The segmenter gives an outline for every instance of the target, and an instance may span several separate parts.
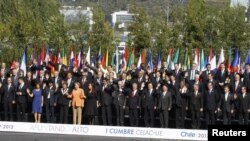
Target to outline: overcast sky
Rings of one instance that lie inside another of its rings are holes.
[[[248,7],[249,1],[250,0],[231,0],[231,6],[236,6],[238,4],[242,5],[246,7]]]

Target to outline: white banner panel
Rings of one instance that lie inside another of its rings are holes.
[[[82,125],[59,124],[36,123],[13,122],[0,122],[0,131],[5,132],[18,132],[35,133],[58,134],[80,135],[95,136],[121,137],[138,138],[162,139],[188,140],[207,140],[207,130],[199,130],[181,129],[159,128],[147,128],[131,127],[109,126]]]

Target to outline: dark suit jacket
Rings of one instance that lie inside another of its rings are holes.
[[[59,95],[56,97],[56,103],[60,104],[61,105],[65,105],[65,106],[69,105],[70,98],[66,97],[69,95],[68,90],[67,91],[63,91],[63,89],[57,89],[56,93]]]
[[[11,85],[9,89],[8,90],[8,85],[5,85],[4,90],[3,97],[2,101],[3,99],[3,103],[12,103],[10,102],[15,101],[16,94],[15,91],[16,90],[15,86]]]
[[[161,110],[169,110],[167,109],[172,107],[172,98],[171,94],[172,96],[171,92],[168,91],[165,96],[163,96],[163,92],[160,92],[160,94],[158,102],[158,109]]]
[[[142,108],[155,109],[153,108],[157,106],[157,94],[155,90],[152,90],[151,94],[150,95],[150,90],[146,89],[142,92],[141,97],[141,102]]]
[[[231,81],[230,87],[230,91],[234,93],[239,94],[241,92],[241,88],[243,85],[243,84],[240,80],[236,89],[235,86],[235,81]]]
[[[211,92],[211,94],[208,90],[206,93],[204,97],[205,99],[205,107],[208,111],[209,110],[215,111],[215,110],[218,106],[218,99],[217,101],[218,97],[218,94],[214,88]]]
[[[137,91],[134,95],[132,94],[133,92],[131,89],[128,96],[128,107],[131,109],[136,109],[138,105],[139,108],[140,106],[141,100],[140,97],[140,93],[141,93],[138,89]]]
[[[202,109],[204,106],[204,101],[203,94],[199,92],[198,92],[197,96],[196,96],[194,91],[193,90],[190,94],[190,109],[192,110],[199,111],[201,107]]]
[[[244,80],[243,82],[245,87],[246,85],[248,91],[249,89],[250,91],[250,73],[244,72],[243,76]]]
[[[223,75],[221,70],[220,70],[218,71],[217,71],[215,79],[218,81],[220,82],[218,83],[224,83],[226,79],[228,76],[229,75],[227,70],[224,70],[224,71]]]
[[[112,103],[112,91],[113,91],[111,86],[109,85],[107,85],[106,88],[103,89],[103,86],[100,87],[100,99],[101,97],[100,102],[103,107],[104,106],[110,106]]]
[[[114,91],[112,95],[113,97],[113,102],[115,106],[126,106],[126,97],[128,92],[125,88],[121,89],[121,92],[117,86],[116,88],[115,86]]]
[[[19,84],[18,88],[17,86],[16,93],[19,92],[23,93],[20,95],[16,95],[16,102],[19,103],[26,103],[27,101],[27,86],[24,84],[21,88]]]
[[[191,79],[190,80],[191,75],[191,71],[193,70],[188,70],[188,74],[187,78],[189,82]],[[195,70],[195,75],[200,73],[199,72],[198,70]]]
[[[53,106],[55,104],[53,103],[57,103],[56,102],[57,97],[56,97],[54,88],[50,89],[49,87],[46,87],[43,92],[43,93],[45,104],[49,104],[49,106]],[[50,98],[48,98],[49,92],[50,94]]]
[[[219,108],[222,109],[223,112],[229,112],[234,109],[233,100],[233,94],[229,93],[227,99],[227,101],[226,101],[224,93],[223,95],[222,95],[218,105]]]
[[[243,94],[240,94],[239,97],[239,106],[240,104],[239,108],[240,112],[247,112],[248,110],[249,108],[250,110],[250,96],[248,92],[243,99]]]
[[[208,71],[206,70],[204,71],[203,71],[201,75],[200,76],[200,77],[203,83],[204,82],[208,81]],[[214,76],[212,77],[216,77],[213,75],[215,75],[213,71],[210,71],[210,73]]]

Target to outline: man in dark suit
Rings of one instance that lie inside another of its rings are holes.
[[[15,97],[16,93],[15,92],[16,88],[14,87],[12,83],[12,80],[9,76],[7,79],[7,84],[4,89],[3,97],[4,111],[4,117],[5,121],[13,121],[13,107],[15,103]],[[9,115],[9,120],[8,117],[8,113]]]
[[[245,67],[245,72],[243,74],[243,79],[244,77],[243,81],[245,87],[246,86],[248,92],[250,92],[250,64],[246,64]]]
[[[59,77],[59,75],[58,71],[55,71],[54,73],[54,77],[52,79],[54,84],[59,86],[60,88],[62,84],[61,85],[62,81],[62,79],[63,78]]]
[[[243,82],[241,82],[240,76],[239,74],[235,74],[234,79],[234,81],[231,81],[230,88],[231,86],[231,91],[234,96],[235,97],[239,97],[239,96],[241,92],[241,87],[243,86]],[[237,98],[235,99],[233,105],[234,103],[234,113],[235,117],[234,115],[235,119],[237,117],[239,117],[239,99]]]
[[[201,77],[202,82],[207,82],[208,80],[208,74],[212,74],[213,77],[214,75],[214,73],[211,69],[211,64],[207,64],[206,66],[206,70],[205,70],[202,72],[200,77]]]
[[[190,104],[192,123],[192,128],[195,129],[199,129],[201,124],[201,122],[200,118],[201,112],[203,112],[204,103],[203,99],[203,95],[199,90],[199,85],[195,84],[194,83],[193,90],[190,94]]]
[[[67,81],[69,93],[73,93],[72,92],[74,88],[75,79],[72,77],[72,73],[70,72],[67,73],[67,78],[66,83]]]
[[[172,73],[175,77],[177,82],[180,82],[182,79],[182,71],[180,69],[179,64],[175,64],[174,66],[175,68],[176,69],[172,70]]]
[[[218,92],[219,93],[223,93],[224,89],[224,87],[226,79],[229,75],[228,71],[225,69],[225,65],[226,64],[222,63],[220,65],[220,70],[217,71],[215,78],[218,82],[219,86],[218,88],[217,86]]]
[[[138,119],[139,121],[138,117],[138,113],[140,106],[141,101],[140,100],[140,90],[139,92],[137,83],[132,83],[132,89],[129,93],[128,98],[129,116],[130,120],[130,126],[134,126],[138,127],[139,122]]]
[[[102,84],[101,88],[100,93],[101,100],[100,100],[102,112],[102,115],[103,125],[112,125],[112,111],[111,107],[112,103],[112,91],[113,91],[111,87],[112,86],[108,84],[108,82],[107,78],[103,78]]]
[[[233,93],[232,95],[229,91],[229,86],[226,85],[224,88],[224,96],[223,94],[219,102],[218,107],[218,112],[222,110],[223,119],[223,123],[224,125],[231,124],[231,115],[233,112],[234,107],[233,102],[234,98],[233,100]]]
[[[192,65],[192,69],[188,70],[186,77],[187,81],[189,81],[189,82],[193,80],[194,80],[196,74],[199,74],[199,71],[197,69],[197,64],[193,63]]]
[[[44,102],[46,110],[46,119],[48,123],[54,123],[55,121],[55,116],[54,112],[55,114],[56,99],[57,99],[55,93],[54,84],[53,86],[53,82],[54,81],[50,80],[48,86],[47,85],[44,91]]]
[[[16,91],[16,97],[17,113],[17,120],[20,121],[27,121],[28,119],[27,120],[28,116],[26,111],[27,109],[27,88],[24,82],[24,80],[21,76],[18,81],[19,81],[19,84]],[[22,112],[22,116],[21,114]]]
[[[239,106],[240,104],[239,111],[239,124],[241,124],[248,125],[249,121],[248,123],[249,118],[250,108],[250,96],[248,92],[247,94],[247,90],[246,86],[242,86],[241,90],[241,94],[239,96]]]
[[[169,111],[171,110],[172,106],[172,95],[170,91],[168,91],[168,89],[167,85],[163,85],[162,88],[162,92],[160,92],[158,103],[157,109],[159,110],[160,116],[160,123],[162,128],[166,128],[168,127],[169,117]]]
[[[206,121],[207,125],[211,124],[214,125],[215,123],[215,111],[218,106],[218,104],[216,100],[218,96],[218,94],[214,88],[213,87],[212,83],[209,82],[207,88],[208,86],[208,91],[206,93],[204,97],[205,99],[205,106],[204,104],[205,109]]]
[[[157,100],[156,96],[157,94],[155,90],[153,88],[153,84],[150,82],[149,82],[146,90],[145,88],[143,92],[142,91],[141,99],[142,99],[141,103],[143,110],[144,116],[143,114],[144,118],[145,127],[154,127],[154,111],[156,108]]]
[[[82,87],[85,93],[88,92],[88,84],[91,83],[91,80],[87,79],[87,72],[82,72],[82,76],[79,81],[81,86],[81,89]]]
[[[2,72],[1,70],[0,75],[0,81],[2,85],[6,85],[7,81],[6,83],[6,77],[3,70]]]
[[[123,86],[123,84],[121,80],[119,80],[118,83],[118,87],[116,87],[114,88],[113,97],[113,103],[115,107],[116,115],[116,120],[118,127],[119,125],[124,126],[124,112],[126,104],[126,101],[127,91]]]

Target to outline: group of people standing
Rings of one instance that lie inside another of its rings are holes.
[[[169,70],[165,61],[161,68],[152,71],[142,64],[138,70],[134,64],[130,70],[121,70],[118,74],[109,66],[104,69],[99,61],[96,66],[92,66],[83,60],[85,65],[81,68],[74,67],[70,68],[64,65],[61,60],[56,64],[51,63],[55,68],[55,72],[52,73],[47,64],[40,65],[34,60],[29,64],[26,75],[20,68],[18,62],[13,69],[7,69],[5,63],[2,63],[0,78],[0,90],[1,106],[3,110],[3,120],[8,121],[28,121],[28,113],[33,113],[35,122],[41,122],[41,114],[45,112],[46,122],[51,123],[70,123],[69,117],[72,117],[73,124],[82,124],[82,120],[86,120],[90,124],[94,124],[97,116],[101,116],[102,122],[99,124],[106,125],[112,125],[125,126],[125,121],[124,119],[126,112],[129,116],[129,126],[139,126],[139,118],[142,118],[145,127],[155,127],[159,115],[160,127],[164,128],[169,127],[169,117],[174,118],[176,128],[186,128],[185,123],[186,117],[190,115],[192,122],[192,128],[201,128],[201,118],[204,117],[207,125],[212,124],[216,124],[216,120],[222,118],[223,124],[231,124],[232,119],[236,119],[239,124],[249,124],[250,102],[250,71],[250,65],[246,64],[245,69],[240,72],[231,72],[225,68],[224,63],[220,64],[220,69],[216,71],[211,71],[211,65],[207,63],[206,70],[202,71],[198,71],[195,63],[190,70],[181,70],[177,63],[174,70]],[[13,115],[16,110],[16,117]]]

